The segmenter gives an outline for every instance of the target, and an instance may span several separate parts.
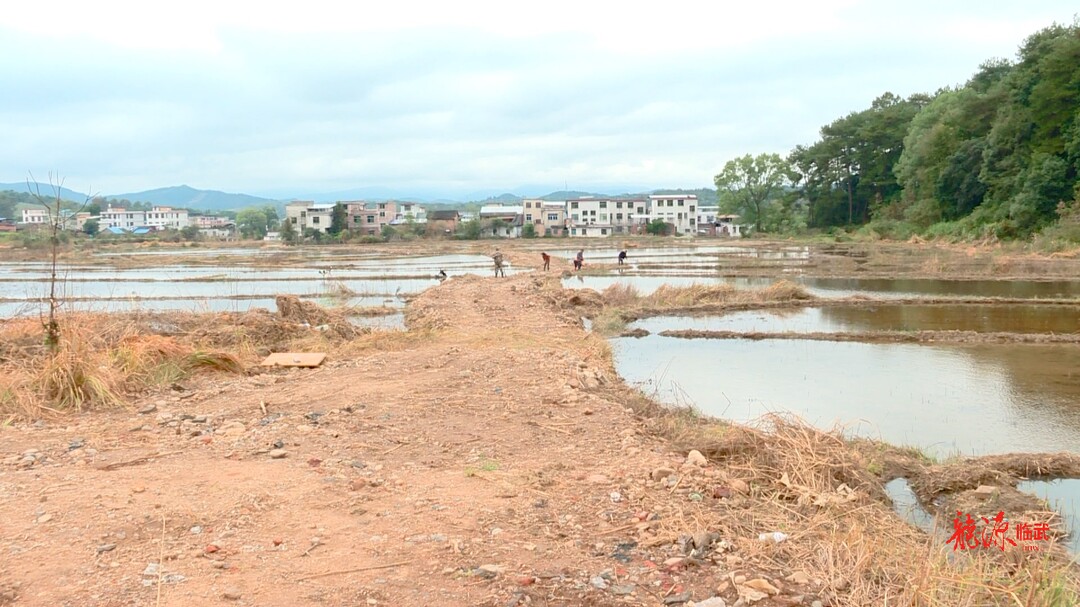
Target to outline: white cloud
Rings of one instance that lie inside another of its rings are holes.
[[[1008,5],[914,1],[901,6],[857,1],[718,3],[671,1],[642,8],[612,2],[433,2],[363,3],[314,0],[303,3],[194,1],[170,4],[107,1],[18,3],[0,14],[0,137],[0,166],[12,169],[0,181],[20,180],[23,169],[55,168],[107,191],[127,191],[176,183],[233,190],[330,190],[372,185],[451,193],[521,185],[692,187],[707,185],[726,159],[749,152],[786,152],[799,143],[811,143],[821,125],[864,106],[887,90],[906,96],[965,81],[985,58],[1012,56],[1024,37],[1055,20],[1071,20],[1073,8],[1064,2]]]

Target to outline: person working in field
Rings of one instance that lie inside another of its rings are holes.
[[[504,261],[503,255],[497,247],[494,253],[493,252],[492,258],[494,262],[494,268],[495,276],[497,277],[501,275],[505,278],[505,273],[503,265]]]
[[[578,252],[574,260],[574,266],[575,270],[582,270],[584,258],[583,253],[583,249],[578,251]]]
[[[618,265],[624,265],[625,261],[627,257],[627,254],[625,250],[621,250],[618,254]]]
[[[550,255],[543,251],[541,254],[543,262],[543,270],[545,271],[549,270],[550,266]]]

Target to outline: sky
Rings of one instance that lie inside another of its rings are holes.
[[[286,198],[367,188],[401,196],[464,199],[503,192],[534,196],[565,188],[613,194],[664,188],[708,188],[726,161],[747,153],[780,152],[816,141],[821,125],[864,108],[886,90],[905,97],[964,83],[987,58],[1012,58],[1025,37],[1054,22],[1073,23],[1076,1],[912,0],[905,3],[846,0],[723,2],[665,1],[638,8],[629,3],[550,0],[543,2],[362,2],[122,1],[42,1],[6,5],[0,16],[0,182],[17,182],[54,171],[74,190],[117,194],[175,185]]]

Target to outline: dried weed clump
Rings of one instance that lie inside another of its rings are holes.
[[[686,516],[670,518],[658,531],[661,536],[675,537],[684,532],[688,515],[698,527],[719,531],[723,537],[737,538],[738,555],[748,563],[800,564],[821,578],[822,596],[832,605],[900,605],[914,607],[972,607],[990,605],[1033,607],[1061,607],[1078,604],[1080,584],[1076,569],[1065,552],[1048,545],[1040,552],[981,550],[954,552],[943,536],[929,536],[900,519],[892,510],[879,478],[870,471],[865,456],[844,437],[840,428],[822,432],[795,418],[771,415],[745,427],[699,416],[690,409],[674,409],[658,405],[643,395],[634,393],[622,400],[645,417],[652,430],[686,453],[694,448],[719,465],[718,487],[733,494],[723,508],[701,508]],[[789,540],[779,543],[756,541],[759,533],[784,532]]]
[[[632,285],[616,283],[598,293],[584,289],[570,293],[567,302],[595,318],[603,316],[620,318],[624,321],[647,316],[685,312],[689,313],[700,312],[721,311],[759,305],[785,306],[811,301],[817,298],[798,285],[784,279],[761,289],[741,289],[729,284],[695,284],[684,286],[674,286],[663,284],[650,294],[644,296]]]
[[[46,335],[41,323],[34,319],[15,319],[0,324],[0,342],[4,345],[0,355],[0,415],[28,418],[38,417],[43,413],[81,412],[90,408],[123,406],[125,396],[182,379],[202,368],[243,374],[244,366],[236,354],[214,350],[212,345],[191,338],[192,334],[180,328],[187,316],[182,314],[163,314],[159,316],[82,313],[70,313],[60,319],[60,345],[52,350],[41,347]]]

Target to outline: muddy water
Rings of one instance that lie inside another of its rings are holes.
[[[1002,344],[970,346],[945,346],[785,340],[682,340],[656,336],[612,339],[618,371],[626,380],[672,404],[692,404],[706,414],[746,422],[771,412],[791,412],[820,427],[842,424],[849,433],[880,438],[895,444],[917,446],[938,455],[1080,450],[1080,347]]]
[[[729,284],[742,288],[758,288],[767,286],[782,278],[800,284],[809,292],[820,297],[846,297],[854,295],[865,295],[877,298],[943,297],[995,297],[1028,299],[1045,298],[1080,298],[1080,281],[1013,281],[914,279],[838,279],[795,276],[762,277],[683,276],[666,271],[659,275],[573,276],[562,280],[566,288],[591,288],[599,291],[613,284],[632,285],[645,295],[652,292],[662,285],[685,286],[696,284]]]
[[[341,304],[336,294],[395,300],[421,291],[438,283],[435,275],[442,269],[450,276],[490,273],[492,264],[490,258],[482,255],[448,255],[393,258],[351,255],[303,261],[304,267],[261,267],[242,264],[253,260],[237,258],[238,265],[168,265],[158,268],[118,268],[105,265],[67,265],[60,268],[59,292],[70,310],[230,310],[239,311],[263,306],[276,294],[290,294],[313,298],[328,298],[331,305]],[[37,313],[38,301],[48,294],[48,266],[42,263],[0,264],[0,318]],[[526,269],[507,267],[508,275]],[[253,252],[246,249],[237,249],[226,253]],[[139,254],[157,254],[163,252],[153,251]]]
[[[681,330],[685,329],[745,332],[837,332],[951,330],[983,332],[1042,333],[1080,333],[1080,306],[1034,305],[898,305],[882,304],[870,306],[832,306],[788,310],[748,311],[705,317],[659,317],[646,319],[632,323],[630,328],[639,328],[655,333],[666,330]]]
[[[67,312],[134,312],[138,311],[243,312],[258,308],[274,311],[276,307],[273,297],[241,298],[216,297],[210,298],[169,299],[154,300],[120,299],[65,302],[60,310]],[[405,303],[402,298],[385,296],[341,298],[321,297],[305,298],[316,302],[325,307],[383,307],[402,308]],[[37,302],[0,302],[0,319],[21,316],[36,316],[47,311],[47,305]]]
[[[1050,506],[1062,514],[1065,518],[1065,524],[1071,535],[1067,540],[1069,550],[1074,553],[1080,553],[1080,479],[1061,479],[1052,481],[1026,481],[1019,484],[1018,489],[1034,494],[1046,500]]]

